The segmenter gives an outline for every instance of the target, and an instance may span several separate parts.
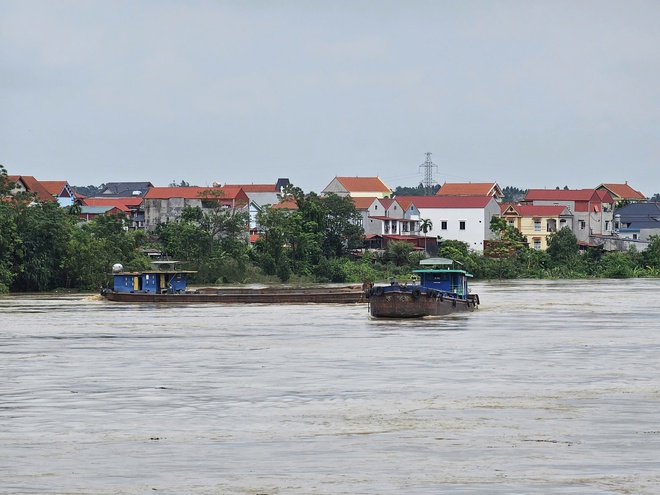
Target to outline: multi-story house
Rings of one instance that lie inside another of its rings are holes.
[[[144,228],[144,212],[142,207],[143,197],[139,196],[131,197],[95,197],[81,198],[77,200],[78,204],[83,208],[82,212],[88,214],[81,216],[81,219],[88,220],[99,214],[108,212],[111,214],[122,213],[126,216],[125,223],[126,228],[133,229],[140,229]],[[102,211],[104,207],[107,211]]]
[[[651,236],[660,235],[660,203],[631,203],[615,211],[614,218],[614,233],[619,237],[637,241],[648,242]]]
[[[290,182],[288,178],[279,178],[275,184],[226,184],[221,187],[237,187],[243,189],[249,200],[250,230],[255,234],[259,229],[257,225],[256,218],[257,214],[266,206],[277,205],[280,201],[281,195],[284,189]],[[219,187],[218,183],[213,186]]]
[[[412,202],[419,212],[420,223],[429,219],[433,226],[425,235],[446,240],[458,240],[466,243],[470,249],[477,251],[483,251],[485,240],[494,238],[494,234],[490,231],[490,222],[493,216],[499,216],[501,211],[499,205],[493,196],[434,196],[398,196],[394,199],[401,202]]]
[[[158,224],[177,220],[185,207],[200,207],[203,211],[213,209],[219,204],[224,208],[247,209],[249,202],[249,198],[242,188],[235,186],[228,186],[224,187],[153,187],[149,189],[144,198],[142,205],[145,221],[144,226],[146,230],[154,230]]]
[[[41,181],[32,176],[11,175],[7,178],[15,184],[10,194],[14,195],[21,192],[30,193],[34,194],[37,201],[57,201],[60,206],[67,207],[72,206],[77,198],[76,193],[67,181]]]
[[[523,234],[527,239],[529,247],[538,250],[546,250],[548,245],[547,240],[550,235],[565,226],[572,224],[572,214],[568,208],[562,205],[554,206],[537,206],[526,204],[501,204],[501,217],[505,219]]]
[[[572,215],[572,223],[567,225],[574,233],[579,243],[590,245],[595,243],[591,236],[609,235],[612,231],[613,211],[614,200],[610,192],[604,189],[597,190],[593,189],[529,189],[525,197],[525,202],[538,206],[566,206]]]

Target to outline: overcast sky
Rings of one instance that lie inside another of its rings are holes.
[[[201,186],[219,183],[272,183],[284,176],[305,190],[319,192],[336,176],[380,176],[388,186],[415,186],[425,179],[420,166],[430,151],[435,182],[491,182],[524,188],[594,187],[604,182],[628,182],[648,196],[660,191],[660,1],[474,1],[412,0],[386,1],[288,0],[248,1],[135,0],[121,1],[0,0],[0,161],[11,174],[32,175],[41,180],[66,180],[73,185],[94,185],[114,181],[149,181],[159,186],[183,180]]]

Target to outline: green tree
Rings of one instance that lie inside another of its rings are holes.
[[[649,243],[646,249],[644,250],[642,255],[645,266],[656,270],[660,269],[660,235],[654,235],[649,237]]]
[[[66,246],[74,228],[66,211],[53,201],[47,201],[42,203],[36,203],[29,207],[19,209],[16,219],[17,232],[21,239],[21,252],[17,260],[17,275],[12,285],[12,290],[25,291],[45,291],[66,286],[66,280],[62,268],[62,261],[66,252]]]
[[[411,244],[405,241],[389,241],[385,251],[385,259],[395,264],[395,266],[406,266],[410,265],[413,248]]]
[[[431,220],[429,219],[420,219],[420,229],[424,234],[424,247],[425,253],[427,250],[427,233],[433,228],[433,224]]]
[[[575,235],[570,228],[565,227],[551,234],[548,238],[548,245],[547,252],[552,261],[555,265],[566,264],[574,260],[579,252],[579,246]]]

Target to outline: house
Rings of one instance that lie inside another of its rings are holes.
[[[486,183],[449,183],[445,182],[436,194],[440,196],[492,196],[499,202],[504,196],[503,192],[496,182]]]
[[[618,237],[648,242],[651,236],[660,235],[660,203],[631,203],[621,208],[616,210],[614,216],[614,232]]]
[[[612,230],[613,210],[614,199],[608,190],[602,189],[598,190],[594,189],[529,189],[525,197],[525,202],[538,206],[567,206],[573,216],[571,225],[567,225],[576,236],[578,242],[584,245],[590,245],[594,244],[593,236],[610,235]]]
[[[80,211],[78,214],[78,218],[83,222],[88,222],[94,219],[100,215],[117,215],[122,213],[122,209],[112,206],[91,206],[81,205]]]
[[[106,184],[102,190],[98,193],[97,197],[144,197],[150,188],[154,187],[152,183],[148,182],[112,182]]]
[[[185,207],[200,207],[203,211],[212,209],[218,205],[224,208],[241,209],[247,209],[249,202],[249,198],[242,188],[237,186],[228,186],[224,187],[151,187],[144,197],[142,208],[144,212],[144,228],[149,231],[154,230],[158,224],[177,220]]]
[[[644,202],[648,199],[640,191],[634,190],[626,180],[624,184],[606,183],[600,184],[595,190],[606,190],[611,194],[615,202],[625,201],[630,202]]]
[[[401,203],[406,202],[413,203],[419,214],[420,222],[431,220],[432,228],[425,234],[434,238],[441,238],[445,240],[458,240],[466,243],[470,249],[483,252],[484,240],[495,238],[490,229],[490,221],[493,216],[499,216],[501,211],[499,205],[493,196],[435,196],[398,196],[394,198]]]
[[[274,205],[279,203],[281,195],[284,189],[290,182],[288,178],[279,178],[275,184],[226,184],[222,187],[237,187],[242,188],[249,200],[250,229],[257,230],[256,217],[258,212],[262,210],[265,205]]]
[[[36,200],[41,202],[50,201],[56,201],[57,199],[44,185],[33,176],[15,175],[7,175],[8,178],[14,185],[10,193],[12,197],[20,193],[27,193],[34,194]]]
[[[67,181],[40,181],[41,185],[50,193],[53,198],[55,198],[62,207],[68,207],[74,204],[75,200],[77,199],[77,195],[73,188],[69,185]]]
[[[136,197],[90,198],[81,198],[77,200],[85,212],[85,207],[92,208],[109,208],[108,212],[113,214],[124,213],[126,217],[127,228],[138,229],[144,228],[144,212],[142,208],[143,198],[136,195]]]
[[[347,196],[356,197],[370,197],[383,198],[391,195],[392,191],[384,183],[379,177],[335,177],[320,194],[325,195],[332,193],[343,197]]]
[[[419,234],[419,212],[411,202],[403,206],[397,199],[379,198],[354,198],[353,200],[356,205],[356,210],[363,216],[362,225],[366,235],[374,234],[379,235],[396,235],[413,236]]]
[[[572,224],[572,214],[568,207],[563,205],[553,206],[537,206],[526,204],[501,204],[501,217],[508,221],[508,223],[518,229],[527,239],[530,248],[538,250],[546,250],[548,245],[547,241],[549,236],[565,226]]]

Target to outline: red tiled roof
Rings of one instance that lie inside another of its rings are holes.
[[[495,196],[495,195],[499,196],[499,189],[496,183],[493,182],[489,183],[447,183],[445,182],[437,193],[437,195],[442,196],[450,195],[457,196]]]
[[[55,199],[51,193],[33,176],[8,176],[10,181],[15,182],[22,181],[26,188],[26,191],[30,193],[35,193],[38,200],[43,201],[55,201]]]
[[[529,189],[525,197],[526,201],[542,200],[543,201],[588,201],[596,194],[594,189],[544,189]]]
[[[131,206],[135,207],[140,205],[144,199],[140,197],[127,197],[125,198],[85,198],[81,200],[81,203],[86,206],[112,206],[120,209],[123,211],[127,212],[131,210]]]
[[[369,208],[377,198],[375,197],[351,197],[352,200],[357,210],[365,210]]]
[[[383,182],[379,177],[336,177],[336,178],[348,192],[374,192],[391,193],[391,191]]]
[[[627,182],[623,184],[604,183],[599,186],[598,185],[598,189],[605,188],[611,192],[615,196],[621,199],[640,200],[644,200],[647,198],[640,191],[634,190]]]
[[[81,200],[85,205],[90,206],[114,206],[119,205],[134,206],[138,206],[142,203],[143,199],[142,197],[110,198],[92,197],[84,198]]]
[[[240,195],[242,188],[238,186],[227,186],[223,187],[154,187],[150,188],[144,197],[147,199],[167,199],[174,198],[197,199],[210,199],[231,200],[236,198]],[[216,197],[211,194],[204,194],[210,191],[223,193],[220,196]]]
[[[490,196],[400,196],[395,198],[399,201],[410,201],[418,208],[483,208],[494,199]]]
[[[246,193],[253,192],[280,192],[276,188],[276,184],[234,184],[230,185],[226,183],[222,188],[231,187],[238,187],[243,189]]]
[[[280,200],[280,202],[271,206],[273,208],[281,209],[296,210],[298,209],[298,205],[293,197],[289,197],[283,200]]]
[[[41,185],[53,196],[57,197],[64,191],[66,194],[65,187],[67,185],[67,181],[40,181]]]
[[[379,199],[379,201],[383,206],[386,209],[390,208],[395,201],[394,199],[384,198],[383,199]]]
[[[555,206],[556,205],[546,206],[522,205],[514,205],[508,204],[506,205],[501,205],[502,214],[504,214],[507,209],[513,209],[522,217],[531,217],[535,216],[552,217],[560,216],[566,209],[566,207],[561,205]]]

